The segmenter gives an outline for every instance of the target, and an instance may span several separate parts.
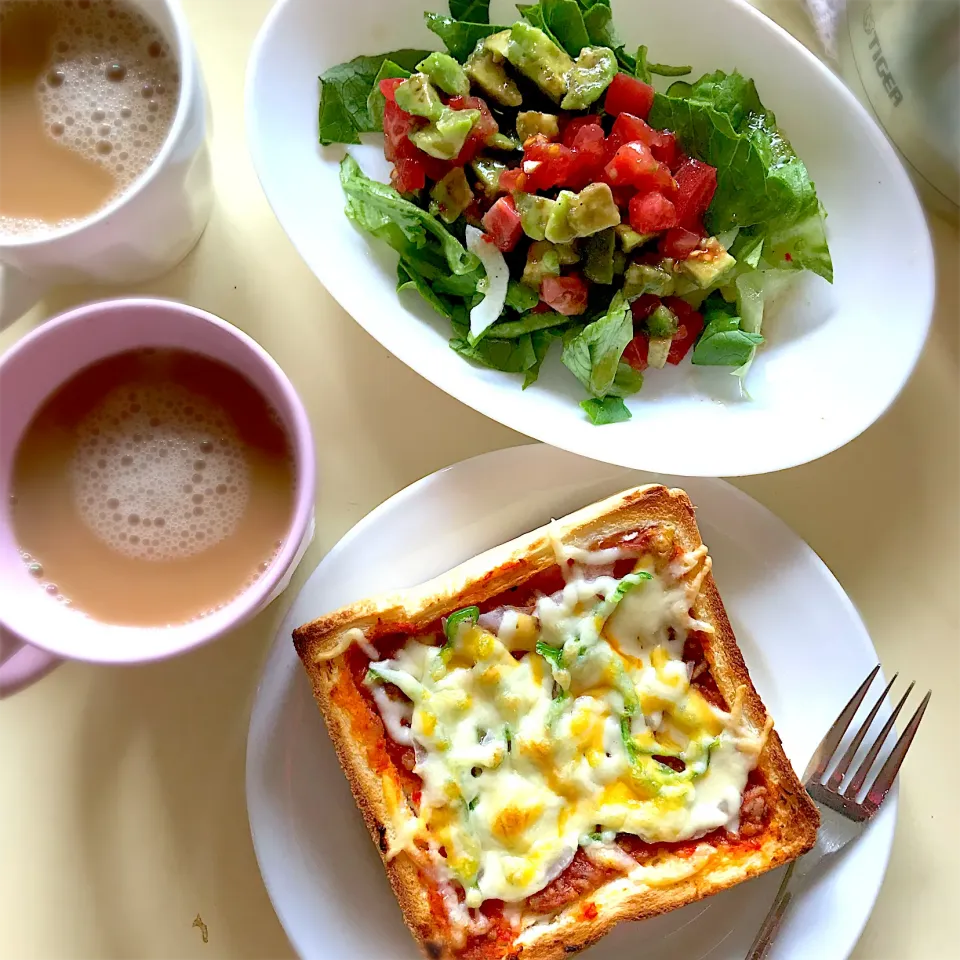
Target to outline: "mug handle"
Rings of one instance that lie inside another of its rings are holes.
[[[0,700],[12,695],[39,680],[62,662],[61,658],[44,650],[27,644],[0,627]]]
[[[0,264],[0,331],[22,316],[44,296],[48,286],[45,282],[29,277],[18,270],[6,264]]]

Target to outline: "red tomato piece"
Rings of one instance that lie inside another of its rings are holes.
[[[625,112],[644,119],[648,116],[654,97],[654,91],[653,87],[622,72],[618,72],[607,89],[604,101],[604,108],[607,113],[616,116]]]
[[[691,252],[699,246],[701,235],[681,227],[675,227],[667,231],[658,244],[659,253],[678,260],[687,258]]]
[[[604,169],[604,179],[612,186],[616,187],[628,185],[642,190],[657,190],[671,195],[677,187],[668,169],[653,158],[650,148],[641,142],[634,141],[619,148]]]
[[[536,135],[525,142],[524,149],[524,159],[522,168],[527,178],[527,190],[531,192],[544,191],[556,186],[562,186],[568,182],[574,167],[575,156],[572,150],[560,143],[552,142],[542,135]]]
[[[411,130],[415,128],[415,118],[398,107],[394,101],[388,99],[385,104],[383,123],[384,131],[384,152],[387,160],[394,161],[400,156],[409,155],[409,151],[417,149],[409,139],[408,135]]]
[[[541,286],[541,299],[559,313],[569,316],[583,313],[587,306],[588,288],[584,279],[577,274],[557,277],[548,276],[543,279]]]
[[[575,157],[569,185],[577,190],[600,177],[605,160],[605,140],[602,127],[598,124],[587,124],[580,127],[571,146]]]
[[[485,214],[482,221],[484,228],[500,251],[507,252],[515,247],[523,234],[520,215],[511,196],[505,196],[498,199]]]
[[[567,122],[563,128],[561,140],[564,145],[569,147],[573,147],[575,139],[578,133],[583,127],[591,125],[600,125],[600,119],[599,115],[586,115],[581,117],[577,117]]]
[[[423,165],[418,160],[398,157],[391,172],[391,182],[396,190],[401,193],[410,193],[424,188],[426,180],[426,172]]]
[[[688,227],[701,218],[708,208],[713,198],[717,184],[717,175],[716,168],[693,158],[687,158],[676,171],[677,193],[675,204],[680,224]]]
[[[499,189],[504,192],[511,193],[520,191],[529,192],[526,185],[527,178],[520,167],[509,169],[502,172],[499,179]]]
[[[675,172],[686,157],[681,148],[675,134],[669,131],[659,131],[660,143],[650,147],[655,159],[668,166],[670,170]]]
[[[633,196],[629,205],[629,216],[631,228],[639,233],[657,233],[677,226],[678,221],[677,214],[674,204],[661,193],[657,191],[653,191],[646,193],[638,193]]]
[[[395,89],[403,82],[403,78],[386,78],[380,81],[379,88],[382,95],[389,101],[395,103]]]
[[[689,351],[696,341],[703,329],[704,323],[702,315],[691,307],[686,301],[676,297],[666,297],[664,302],[676,315],[679,321],[678,332],[674,335],[667,358],[667,362],[675,365],[679,363]]]
[[[662,138],[660,132],[651,127],[646,121],[630,113],[624,112],[617,116],[612,127],[610,136],[619,140],[621,145],[633,141],[639,141],[652,148],[661,144]]]
[[[529,312],[533,314],[537,314],[551,311],[550,305],[541,300],[532,308]]]
[[[636,370],[642,371],[648,367],[649,338],[643,334],[636,334],[627,346],[622,356],[623,361],[627,363]]]
[[[643,294],[631,302],[631,310],[635,331],[651,313],[661,304],[661,300],[658,296],[650,294]]]

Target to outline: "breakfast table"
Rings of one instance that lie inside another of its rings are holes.
[[[273,0],[183,0],[208,84],[213,117],[214,213],[198,247],[167,277],[133,288],[60,288],[0,334],[0,352],[49,316],[91,299],[124,294],[174,297],[230,320],[261,343],[287,372],[310,413],[318,456],[317,534],[286,593],[246,626],[187,656],[135,668],[66,663],[34,686],[0,704],[0,958],[286,958],[294,955],[264,889],[250,837],[244,793],[245,746],[250,711],[260,671],[286,610],[310,571],[351,526],[396,491],[438,469],[482,452],[528,442],[432,386],[382,348],[335,302],[302,261],[269,209],[246,151],[243,84],[249,50]],[[930,709],[900,776],[898,825],[889,867],[874,911],[852,956],[864,960],[934,960],[960,954],[953,928],[958,892],[953,804],[960,786],[954,733],[960,726],[960,516],[960,312],[957,226],[930,216],[939,287],[931,334],[914,374],[890,410],[859,438],[827,457],[791,470],[731,481],[777,514],[811,545],[843,585],[866,623],[886,671],[935,691]],[[817,42],[800,3],[760,0],[755,4],[812,49]]]

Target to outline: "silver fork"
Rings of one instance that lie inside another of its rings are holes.
[[[866,823],[876,814],[894,781],[931,697],[928,691],[861,800],[857,800],[885,741],[914,686],[911,682],[845,789],[843,783],[848,770],[869,729],[897,678],[896,673],[881,694],[827,780],[822,780],[838,753],[845,734],[880,669],[878,664],[846,705],[817,748],[803,776],[804,786],[820,811],[821,823],[814,848],[788,867],[773,904],[745,960],[760,960],[765,957],[779,929],[785,912],[794,895],[790,888],[832,857],[863,830]]]

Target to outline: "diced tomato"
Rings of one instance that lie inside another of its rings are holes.
[[[648,365],[649,339],[645,334],[636,334],[627,346],[622,356],[623,361],[627,363],[633,368],[639,371],[643,371]]]
[[[541,300],[528,312],[533,314],[537,314],[546,312],[550,312],[551,308],[548,304]]]
[[[618,72],[607,89],[604,102],[604,109],[609,114],[615,116],[625,112],[646,120],[653,102],[654,94],[653,87],[622,72]]]
[[[499,179],[499,189],[504,192],[511,193],[521,191],[528,192],[526,184],[527,179],[521,168],[516,168],[508,169],[502,172]]]
[[[675,204],[680,224],[689,227],[703,216],[712,201],[717,185],[717,175],[716,168],[693,158],[687,158],[676,171],[677,193]]]
[[[681,227],[676,227],[667,231],[659,243],[658,248],[661,254],[678,260],[687,258],[691,252],[699,246],[701,235]]]
[[[641,326],[643,322],[660,304],[661,300],[658,296],[650,294],[643,294],[631,302],[631,310],[635,331]]]
[[[524,146],[524,159],[522,167],[527,179],[527,190],[531,192],[544,191],[556,186],[566,185],[573,171],[575,156],[572,150],[560,143],[551,142],[539,134],[527,140]]]
[[[394,166],[391,172],[391,182],[396,190],[401,193],[410,193],[424,188],[426,181],[426,172],[422,163],[415,159],[409,159],[399,156],[394,162]]]
[[[604,179],[612,186],[623,186],[627,185],[643,190],[658,190],[666,194],[672,194],[677,187],[668,169],[653,158],[650,148],[638,140],[621,146],[604,169]]]
[[[484,229],[492,238],[495,245],[503,252],[508,252],[516,246],[523,234],[520,215],[511,196],[505,196],[498,199],[485,214],[482,221]]]
[[[633,141],[640,141],[652,149],[655,146],[659,146],[661,142],[661,134],[653,128],[644,120],[626,112],[617,116],[612,127],[610,136],[618,140],[621,145]]]
[[[559,313],[569,316],[583,313],[587,306],[588,289],[585,280],[577,274],[557,277],[548,276],[543,279],[541,286],[541,298],[551,307]]]
[[[573,147],[575,138],[580,130],[584,127],[590,125],[600,125],[600,119],[599,115],[586,115],[581,117],[577,117],[569,121],[563,128],[561,140],[564,145],[569,147]]]
[[[383,123],[384,129],[384,152],[387,160],[392,161],[396,160],[398,156],[409,155],[409,151],[417,149],[409,139],[408,134],[416,126],[416,118],[399,108],[393,100],[388,99],[385,104]]]
[[[639,233],[657,233],[677,226],[678,220],[674,204],[657,190],[645,193],[636,193],[630,201],[629,210],[630,227]]]
[[[395,103],[395,89],[403,82],[403,78],[386,78],[380,81],[379,88],[382,95],[389,101]]]
[[[605,159],[605,140],[602,127],[598,124],[588,124],[580,127],[575,137],[571,147],[575,155],[573,169],[570,176],[569,185],[576,190],[582,189],[585,185],[596,180],[600,176]]]
[[[657,160],[667,165],[671,171],[675,172],[686,157],[681,148],[675,134],[669,131],[659,131],[660,143],[651,146],[651,151]]]
[[[675,365],[679,363],[689,351],[696,341],[703,329],[704,323],[702,315],[691,307],[686,301],[676,297],[666,297],[663,303],[677,315],[679,323],[678,330],[673,338],[667,358],[667,362]]]

